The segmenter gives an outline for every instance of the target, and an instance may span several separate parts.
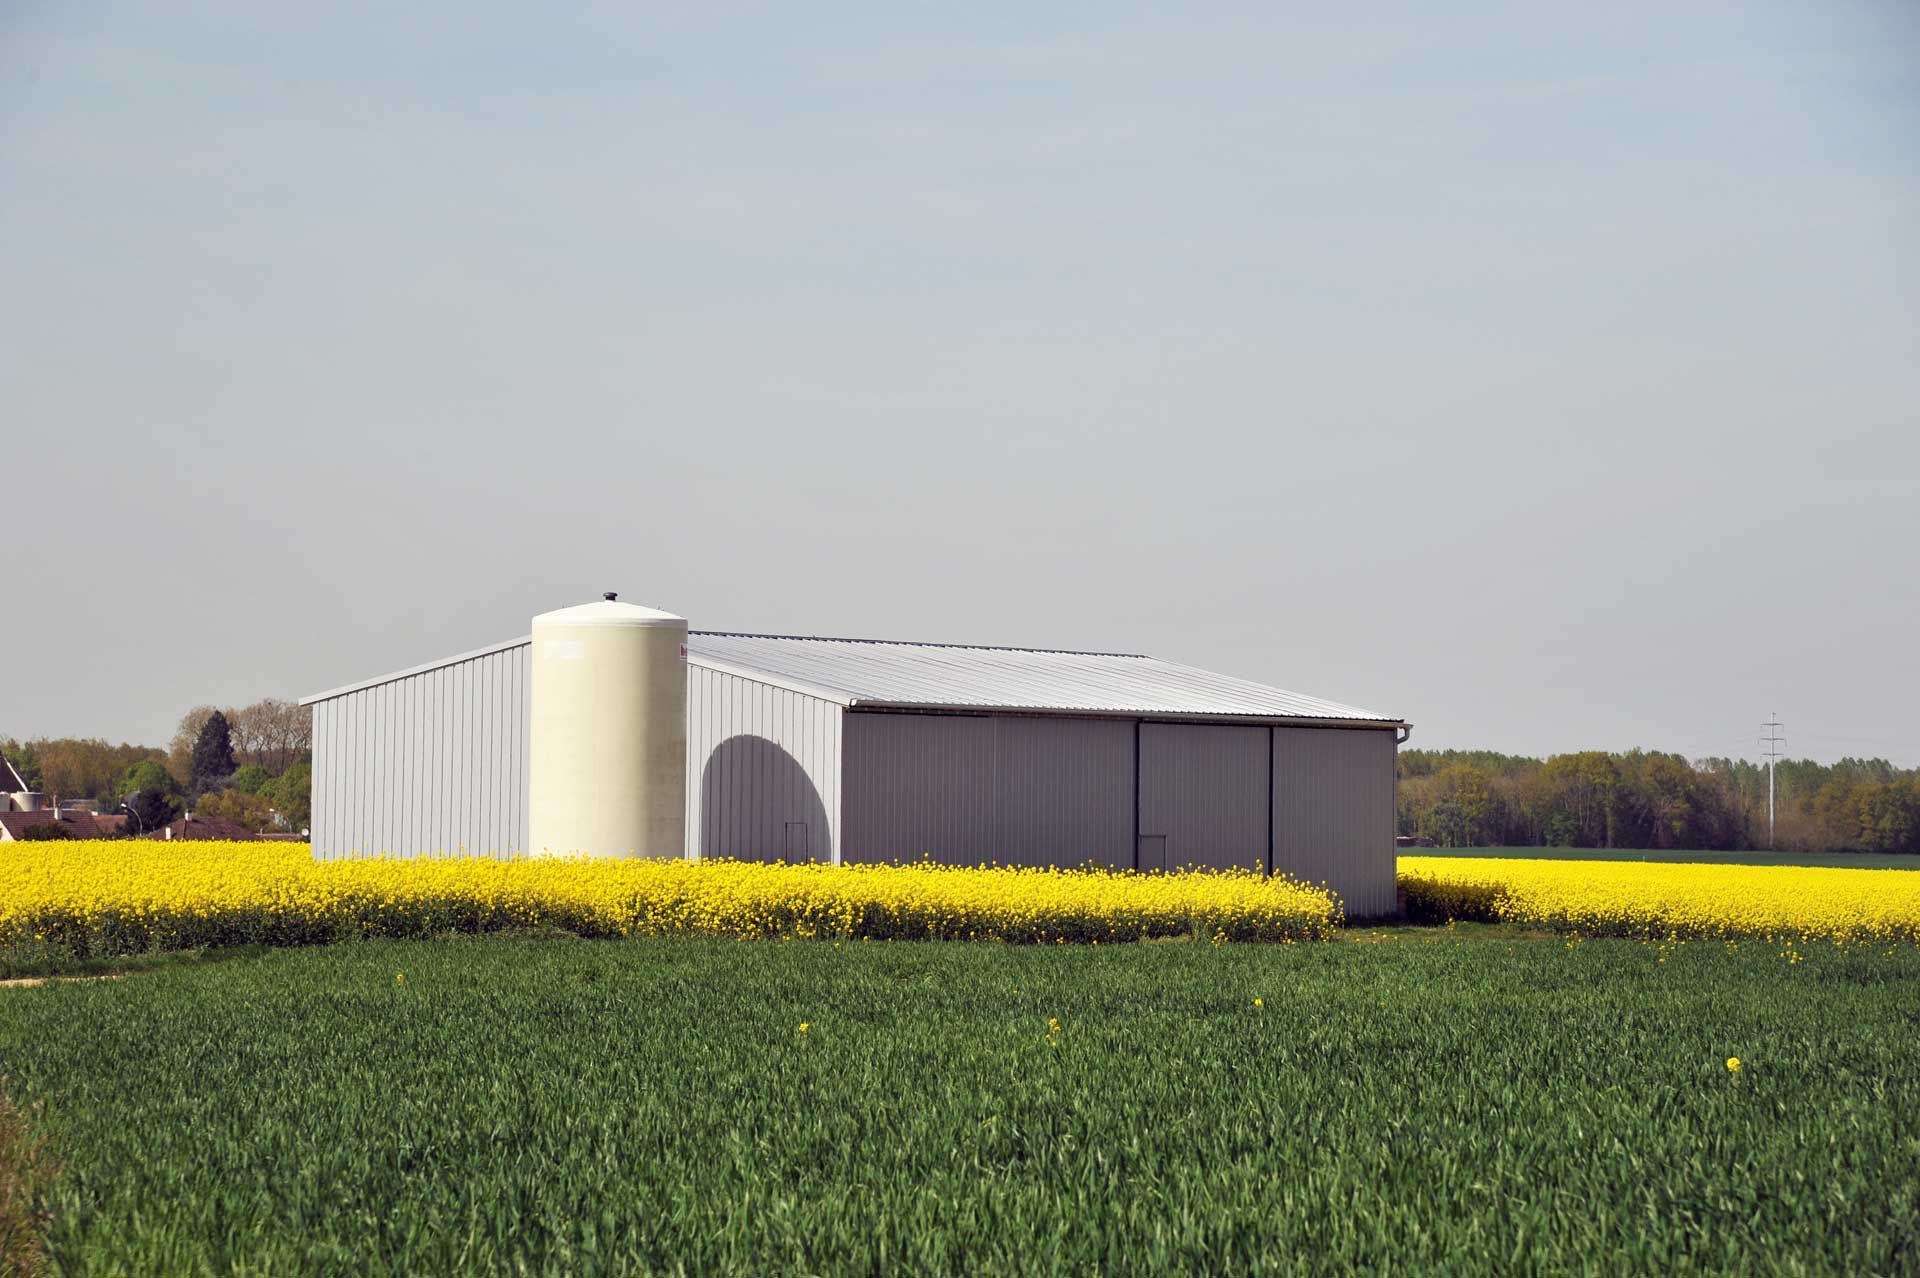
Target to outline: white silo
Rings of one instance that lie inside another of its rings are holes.
[[[685,852],[686,620],[672,614],[620,602],[611,593],[602,601],[541,614],[532,620],[529,786],[529,848],[535,855],[680,856]]]

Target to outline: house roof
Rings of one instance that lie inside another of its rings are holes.
[[[9,793],[26,792],[30,789],[11,762],[5,758],[4,752],[0,752],[0,789]]]
[[[79,812],[60,814],[48,808],[30,812],[0,812],[0,825],[12,839],[20,839],[27,828],[58,822],[69,826],[72,837],[80,839],[93,839],[101,836],[100,828],[91,815]]]
[[[1398,727],[1405,723],[1396,717],[1231,676],[1137,654],[743,633],[692,631],[687,638],[690,664],[761,679],[853,708],[996,710],[1038,713],[1213,718]],[[528,645],[531,637],[523,637],[303,698],[307,705],[449,665]]]
[[[181,818],[170,822],[163,826],[150,832],[146,837],[164,839],[170,837],[174,839],[228,841],[250,841],[259,839],[259,835],[242,827],[223,821],[198,818]]]

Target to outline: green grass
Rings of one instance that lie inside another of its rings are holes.
[[[1920,870],[1920,856],[1908,854],[1861,852],[1775,852],[1759,851],[1731,852],[1547,847],[1453,848],[1404,848],[1399,848],[1399,856],[1485,857],[1566,860],[1599,860],[1773,866],[1791,866]]]
[[[20,946],[0,947],[0,980],[9,980],[54,977],[90,977],[124,975],[175,966],[188,966],[256,957],[266,952],[269,947],[256,945],[201,947],[170,951],[147,951],[135,954],[77,958],[70,947],[46,944]]]
[[[1817,952],[1793,967],[1761,947],[1684,946],[1665,959],[1640,944],[1402,929],[1311,946],[1012,947],[994,945],[505,940],[350,944],[0,992],[0,1071],[17,1105],[39,1104],[63,1173],[42,1187],[52,1273],[1196,1272],[1911,1273],[1920,1254],[1920,953]]]

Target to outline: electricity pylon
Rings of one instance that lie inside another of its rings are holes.
[[[1774,718],[1762,725],[1761,741],[1766,747],[1764,754],[1768,761],[1768,771],[1769,789],[1768,793],[1769,851],[1775,848],[1775,762],[1781,753],[1779,748],[1786,740],[1780,731],[1783,725],[1778,721],[1776,712]]]

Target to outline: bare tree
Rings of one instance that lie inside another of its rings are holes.
[[[311,711],[295,703],[277,698],[265,698],[244,707],[223,709],[230,726],[232,747],[238,763],[260,765],[276,775],[306,756],[311,748]],[[170,754],[170,771],[188,767],[193,741],[216,707],[200,706],[189,712],[183,719]]]
[[[296,703],[269,697],[246,708],[246,712],[257,719],[259,726],[261,758],[259,762],[277,775],[305,756],[311,747],[311,710]]]
[[[261,713],[262,702],[246,706],[224,710],[229,724],[231,746],[239,764],[264,764],[266,752],[266,716]]]

